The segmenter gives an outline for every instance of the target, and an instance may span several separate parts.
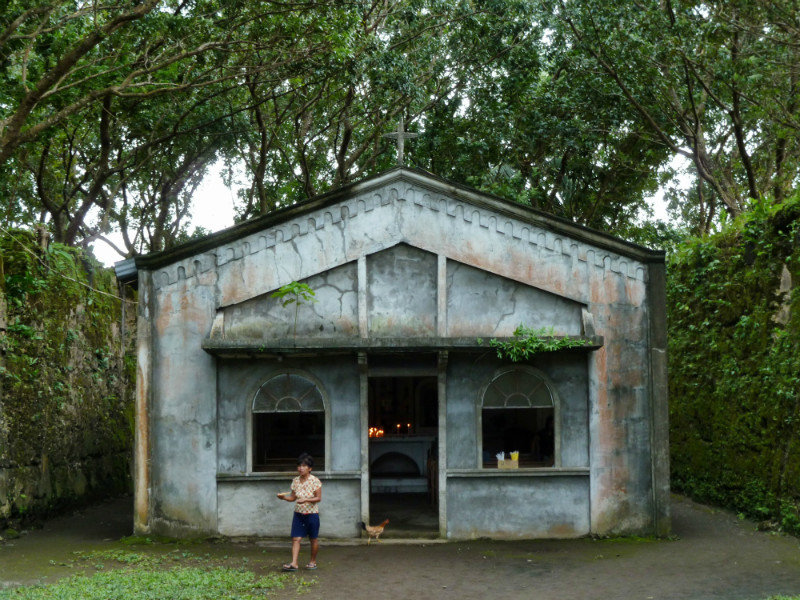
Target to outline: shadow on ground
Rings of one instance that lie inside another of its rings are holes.
[[[674,495],[672,505],[674,540],[615,539],[611,540],[580,539],[501,542],[490,541],[394,543],[375,544],[322,542],[318,571],[300,571],[294,577],[317,581],[301,595],[309,599],[443,598],[476,599],[603,599],[724,599],[761,600],[775,594],[800,594],[800,539],[755,531],[754,525],[731,514],[697,504]],[[120,548],[158,553],[174,551],[174,543],[133,544],[118,541],[131,533],[131,499],[123,497],[46,523],[41,529],[26,532],[21,538],[0,543],[0,587],[52,582],[75,572],[75,555]],[[275,571],[287,557],[288,543],[282,542],[208,542],[191,544],[193,553],[247,561],[248,568],[260,574]],[[296,597],[297,590],[287,588],[273,596],[278,599]]]

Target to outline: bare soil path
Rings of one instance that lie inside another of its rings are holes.
[[[753,523],[739,520],[734,515],[673,496],[673,529],[676,539],[662,541],[629,539],[492,542],[488,541],[398,543],[392,540],[367,546],[359,542],[322,542],[319,570],[295,573],[298,580],[316,580],[301,597],[330,600],[445,598],[472,599],[643,599],[723,599],[762,600],[774,594],[800,594],[800,539],[756,531]],[[37,582],[46,583],[74,573],[74,553],[123,548],[142,552],[143,547],[120,544],[119,539],[131,533],[130,499],[118,499],[46,523],[42,529],[32,530],[18,539],[0,542],[0,588]],[[283,541],[237,542],[227,541],[194,543],[190,548],[193,553],[243,560],[257,573],[274,572],[287,557],[288,543]],[[286,588],[275,595],[278,599],[298,597],[295,589]],[[150,544],[144,551],[169,551],[171,544]],[[304,546],[301,560],[308,555]]]

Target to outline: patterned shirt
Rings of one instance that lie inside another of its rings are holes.
[[[291,490],[298,499],[312,497],[316,495],[316,491],[323,487],[320,479],[313,475],[309,474],[305,482],[301,482],[299,476],[294,478],[291,485]],[[319,503],[301,502],[297,501],[294,511],[303,514],[310,514],[319,513]]]

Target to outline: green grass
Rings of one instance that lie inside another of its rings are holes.
[[[119,550],[108,550],[88,553],[78,552],[75,560],[60,564],[83,570],[96,570],[93,574],[78,573],[53,584],[26,586],[13,589],[0,590],[0,600],[151,600],[157,598],[168,598],[172,600],[262,600],[272,591],[283,588],[288,581],[297,586],[297,593],[301,594],[316,583],[316,579],[298,581],[285,574],[272,574],[260,576],[247,569],[248,558],[233,560],[240,565],[219,564],[220,559],[177,550],[166,553]],[[232,562],[226,555],[221,561]]]
[[[51,585],[24,587],[11,590],[0,591],[0,599],[27,600],[131,600],[159,598],[169,598],[173,600],[248,600],[263,599],[267,592],[284,587],[285,576],[279,575],[259,577],[247,570],[218,567],[207,569],[195,567],[177,567],[163,571],[151,571],[139,569],[100,572],[90,576],[76,575]]]

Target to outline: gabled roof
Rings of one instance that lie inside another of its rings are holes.
[[[344,198],[404,180],[434,192],[438,192],[496,212],[522,220],[542,228],[645,263],[664,262],[665,251],[650,249],[527,206],[452,182],[420,169],[397,167],[392,169],[303,201],[251,219],[228,228],[166,250],[138,256],[115,264],[115,269],[118,280],[123,283],[136,283],[138,269],[152,270],[185,258],[199,254],[313,211],[333,205]]]

